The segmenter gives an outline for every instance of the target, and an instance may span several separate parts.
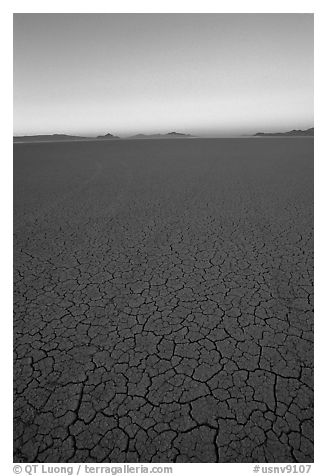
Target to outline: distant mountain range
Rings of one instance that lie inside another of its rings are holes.
[[[109,133],[95,137],[79,136],[63,134],[21,136],[14,136],[13,138],[14,142],[38,142],[42,141],[47,142],[61,141],[97,140],[95,141],[104,140],[116,140],[121,138],[119,137]],[[170,132],[165,134],[139,134],[128,137],[126,139],[164,139],[187,138],[195,137],[190,134],[186,134],[177,132]],[[314,127],[306,130],[294,130],[286,132],[277,132],[275,133],[259,132],[253,135],[257,137],[268,136],[314,136]]]
[[[306,130],[294,130],[286,132],[270,133],[259,132],[254,135],[257,136],[314,136],[314,128],[310,128]]]
[[[43,135],[23,136],[14,136],[14,142],[37,142],[42,141],[46,142],[61,141],[96,140],[107,140],[120,139],[120,137],[107,133],[107,134],[94,137],[79,136],[62,134]],[[166,134],[153,134],[147,135],[143,134],[139,134],[126,138],[129,139],[153,139],[157,138],[164,139],[181,138],[194,137],[189,134],[185,134],[176,132],[171,132]]]

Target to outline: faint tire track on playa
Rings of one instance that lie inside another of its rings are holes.
[[[46,205],[39,204],[39,208],[31,211],[24,215],[23,219],[20,217],[19,223],[16,223],[15,227],[15,231],[21,230],[29,224],[33,225],[36,220],[44,219],[45,215],[51,212],[54,208],[62,206],[68,201],[73,200],[75,195],[77,195],[93,185],[103,170],[103,163],[95,159],[94,170],[90,177],[87,178],[74,186],[75,187]],[[119,164],[126,175],[126,182],[120,193],[119,197],[116,198],[120,200],[131,178],[127,165],[122,159]]]

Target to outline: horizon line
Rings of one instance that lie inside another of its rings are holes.
[[[114,133],[109,132],[103,133],[85,133],[87,134],[76,132],[77,133],[59,132],[35,133],[18,133],[13,132],[13,138],[43,136],[57,136],[78,137],[88,139],[106,138],[104,137],[109,134],[112,136],[112,140],[115,138],[119,139],[130,138],[141,136],[147,137],[156,136],[165,136],[174,134],[183,135],[186,137],[200,138],[202,137],[206,138],[215,137],[229,137],[246,136],[250,137],[260,133],[269,134],[285,133],[295,131],[307,131],[315,128],[313,126],[302,129],[289,128],[287,129],[280,129],[275,131],[264,129],[259,129],[255,132],[251,133],[249,132],[232,132],[202,133],[184,132],[180,132],[177,130],[166,132],[152,132],[146,133],[142,132],[130,133],[131,134],[124,133],[121,135],[117,135]]]

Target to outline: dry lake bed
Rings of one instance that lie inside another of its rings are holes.
[[[269,138],[233,139],[126,140],[14,144],[14,460],[20,462],[313,462],[313,138]]]

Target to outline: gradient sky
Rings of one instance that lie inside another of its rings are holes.
[[[313,15],[309,14],[14,14],[14,134],[60,133],[99,134],[108,132],[124,136],[129,134],[177,131],[210,135],[250,133],[313,127]]]

